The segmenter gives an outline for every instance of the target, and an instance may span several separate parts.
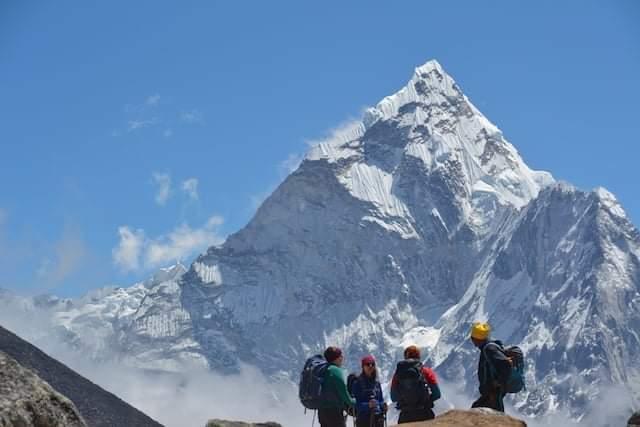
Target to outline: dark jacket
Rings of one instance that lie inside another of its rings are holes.
[[[423,366],[422,371],[424,377],[430,393],[431,403],[437,400],[441,397],[441,391],[440,391],[435,372],[430,368]],[[395,372],[391,382],[390,392],[391,398],[393,402],[398,402],[399,398],[398,393],[398,382]]]
[[[506,383],[509,378],[511,370],[511,364],[509,360],[502,350],[502,343],[499,341],[489,341],[479,347],[481,352],[478,364],[478,369],[479,391],[481,395],[485,395],[494,391],[502,385]]]
[[[382,414],[384,401],[380,383],[376,379],[372,379],[363,374],[361,374],[354,382],[352,388],[352,392],[356,402],[356,413],[357,419],[369,419],[371,415],[371,408],[369,408],[369,402],[372,398],[378,402],[375,408],[374,407],[375,414]]]

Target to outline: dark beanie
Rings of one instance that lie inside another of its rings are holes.
[[[342,350],[340,348],[331,346],[325,350],[324,355],[326,361],[330,363],[334,361],[339,358],[342,354]]]

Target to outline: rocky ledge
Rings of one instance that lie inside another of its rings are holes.
[[[41,426],[60,427],[87,427],[74,404],[68,399],[56,391],[47,383],[30,370],[26,369],[5,353],[0,351],[0,426],[5,427],[17,426],[24,427],[37,427]]]
[[[526,427],[527,424],[523,421],[489,409],[482,408],[467,410],[451,410],[441,415],[437,416],[434,420],[421,422],[402,424],[402,427],[496,427]]]

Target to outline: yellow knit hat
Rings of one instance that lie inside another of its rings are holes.
[[[471,328],[471,337],[480,340],[485,340],[489,337],[491,329],[490,324],[483,322],[474,322]]]

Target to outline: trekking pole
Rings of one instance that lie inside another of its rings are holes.
[[[369,406],[370,417],[369,422],[369,427],[375,427],[375,418],[377,406],[377,402],[376,405],[376,407],[372,408]],[[370,401],[375,399],[375,395],[372,393],[370,396]]]

